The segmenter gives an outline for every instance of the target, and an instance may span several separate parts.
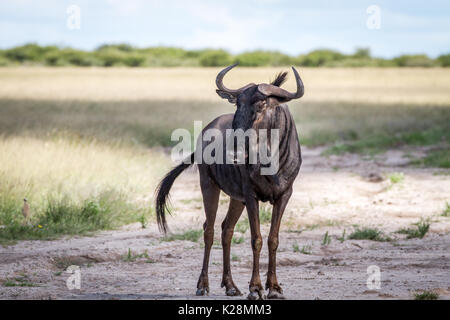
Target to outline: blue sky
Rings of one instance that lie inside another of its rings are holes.
[[[161,45],[176,46],[192,49],[205,48],[224,48],[234,53],[257,49],[277,50],[295,55],[319,48],[332,48],[347,53],[353,52],[356,47],[370,47],[373,56],[390,57],[406,53],[425,53],[433,57],[450,52],[450,0],[408,1],[349,0],[341,1],[310,0],[306,1],[296,0],[229,0],[225,1],[173,0],[158,1],[154,0],[70,0],[44,0],[40,1],[18,0],[1,0],[0,5],[0,48],[7,48],[33,41],[42,45],[53,44],[90,50],[104,43],[128,43],[141,47]],[[77,5],[81,10],[80,30],[70,30],[66,25],[68,17],[66,11],[69,5]],[[371,4],[380,7],[380,29],[369,29],[366,24],[369,15],[366,11]]]

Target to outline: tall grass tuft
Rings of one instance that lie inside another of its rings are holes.
[[[397,233],[403,234],[407,234],[407,239],[418,238],[422,239],[426,234],[429,230],[430,224],[429,220],[423,219],[420,220],[420,221],[415,224],[414,223],[415,227],[411,228],[404,228],[397,231]]]
[[[369,228],[365,227],[367,228],[356,228],[348,237],[348,239],[355,240],[363,240],[382,241],[388,241],[392,240],[388,237],[384,236],[383,232],[375,228]]]
[[[130,203],[126,201],[125,197],[113,192],[107,192],[95,198],[90,198],[78,203],[66,196],[61,199],[55,199],[49,198],[40,211],[36,211],[30,222],[25,222],[17,210],[6,214],[2,214],[3,222],[8,222],[0,230],[0,241],[30,240],[37,239],[53,239],[63,235],[78,235],[100,230],[114,229],[121,225],[138,221],[142,215],[152,216],[152,209],[149,207],[139,207],[135,204]],[[9,221],[4,220],[6,215]]]

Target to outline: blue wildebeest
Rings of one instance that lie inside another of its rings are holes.
[[[266,298],[275,299],[284,298],[282,289],[277,281],[276,270],[276,254],[279,238],[279,230],[282,216],[292,192],[293,183],[299,171],[302,162],[300,145],[294,121],[286,102],[302,97],[304,93],[303,83],[297,71],[293,68],[297,86],[296,92],[292,93],[280,88],[287,76],[286,72],[278,74],[275,80],[268,84],[249,84],[239,89],[229,89],[224,86],[223,79],[226,73],[236,65],[232,65],[224,69],[217,75],[216,82],[218,88],[216,92],[221,97],[236,105],[236,113],[222,115],[210,122],[202,131],[212,129],[219,130],[225,137],[227,129],[242,130],[254,129],[257,133],[261,129],[278,130],[278,167],[276,173],[269,175],[261,174],[262,165],[259,161],[249,164],[247,154],[250,146],[247,141],[244,151],[246,160],[242,163],[224,161],[220,163],[198,163],[201,189],[206,218],[203,228],[205,244],[203,266],[197,285],[197,295],[204,295],[209,292],[208,269],[210,252],[213,241],[215,219],[221,190],[231,197],[227,214],[222,224],[223,270],[222,287],[226,288],[226,294],[230,296],[242,295],[232,279],[230,264],[230,247],[235,225],[246,207],[247,210],[251,234],[251,245],[253,253],[253,269],[249,289],[248,299],[263,299],[265,295],[261,282],[259,270],[259,261],[262,244],[259,215],[259,201],[270,202],[273,206],[270,231],[268,238],[269,260],[266,287],[269,291]],[[165,214],[169,192],[176,178],[196,160],[195,151],[182,163],[171,170],[159,184],[156,194],[156,210],[158,223],[163,232],[167,231]],[[197,148],[203,150],[211,143],[200,138]],[[223,157],[227,155],[225,143]]]

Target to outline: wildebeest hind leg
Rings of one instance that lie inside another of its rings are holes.
[[[284,299],[283,291],[278,283],[276,273],[276,252],[278,247],[279,237],[279,232],[281,221],[282,216],[292,193],[292,188],[291,188],[281,196],[281,198],[276,201],[273,207],[272,214],[271,226],[268,239],[269,259],[266,287],[269,291],[267,297],[270,299]]]
[[[251,243],[253,254],[253,266],[252,275],[249,286],[249,291],[248,299],[253,300],[260,299],[264,299],[264,291],[261,282],[259,270],[259,265],[260,253],[262,246],[262,239],[260,231],[259,209],[259,205],[257,200],[251,196],[246,199],[246,206],[248,214],[251,234]]]
[[[203,198],[203,202],[206,216],[206,220],[203,227],[204,231],[204,244],[205,242],[203,265],[202,270],[197,285],[196,295],[205,295],[209,293],[208,269],[210,252],[213,243],[214,235],[214,226],[218,205],[220,190],[216,184],[211,179],[200,172],[200,182]]]
[[[226,288],[226,295],[230,296],[234,296],[243,295],[240,291],[236,286],[233,281],[231,273],[230,258],[230,253],[231,241],[233,236],[234,228],[242,213],[245,206],[242,202],[231,198],[229,208],[225,219],[222,224],[222,236],[223,258],[223,275],[222,282],[221,286]]]

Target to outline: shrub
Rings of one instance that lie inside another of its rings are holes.
[[[438,63],[443,67],[450,67],[450,54],[445,54],[447,55],[442,55],[437,58]]]
[[[286,55],[276,51],[264,51],[256,50],[258,51],[247,52],[240,54],[235,57],[235,62],[239,63],[242,66],[249,66],[253,67],[258,66],[283,66],[293,64],[293,59]]]
[[[9,49],[4,51],[4,56],[11,61],[22,63],[30,62],[33,63],[44,63],[44,56],[49,52],[56,51],[60,50],[54,46],[44,46],[42,47],[33,43]]]
[[[5,50],[0,50],[0,66],[19,64],[43,64],[51,66],[63,66],[67,65],[84,66],[127,66],[131,67],[146,66],[164,67],[177,66],[225,66],[237,61],[242,66],[256,67],[261,66],[279,66],[298,65],[310,67],[424,67],[440,66],[445,67],[450,66],[450,54],[442,55],[435,60],[423,55],[404,55],[391,59],[372,58],[369,48],[357,48],[353,54],[343,54],[337,51],[328,49],[315,50],[306,54],[294,57],[278,51],[258,50],[245,52],[234,56],[222,49],[185,50],[181,48],[158,46],[160,47],[139,48],[126,44],[103,44],[93,51],[85,51],[68,48],[62,48],[55,46],[41,46],[31,43]]]
[[[200,56],[199,61],[200,65],[203,66],[209,67],[220,66],[225,66],[231,64],[232,59],[230,54],[224,50],[207,50]]]
[[[122,60],[124,64],[125,65],[131,67],[136,67],[143,66],[146,60],[145,56],[141,55],[143,54],[134,53],[130,53],[132,54],[127,54]]]
[[[345,55],[342,54],[336,51],[325,49],[320,50],[316,50],[309,53],[305,55],[299,57],[298,60],[300,65],[314,67],[323,66],[328,63],[345,59]]]
[[[396,58],[394,58],[394,62],[398,65],[396,66],[405,67],[431,67],[435,65],[435,62],[427,56],[425,55],[403,55]]]
[[[0,56],[0,66],[7,66],[12,64],[12,62],[8,59],[5,57],[1,55]]]
[[[370,52],[370,48],[357,48],[354,54],[353,53],[353,57],[358,58],[370,58],[371,56]]]
[[[122,51],[117,49],[111,48],[107,48],[102,50],[101,50],[96,53],[96,57],[100,60],[102,65],[106,67],[117,66],[121,66],[125,65],[124,60],[126,54]]]

